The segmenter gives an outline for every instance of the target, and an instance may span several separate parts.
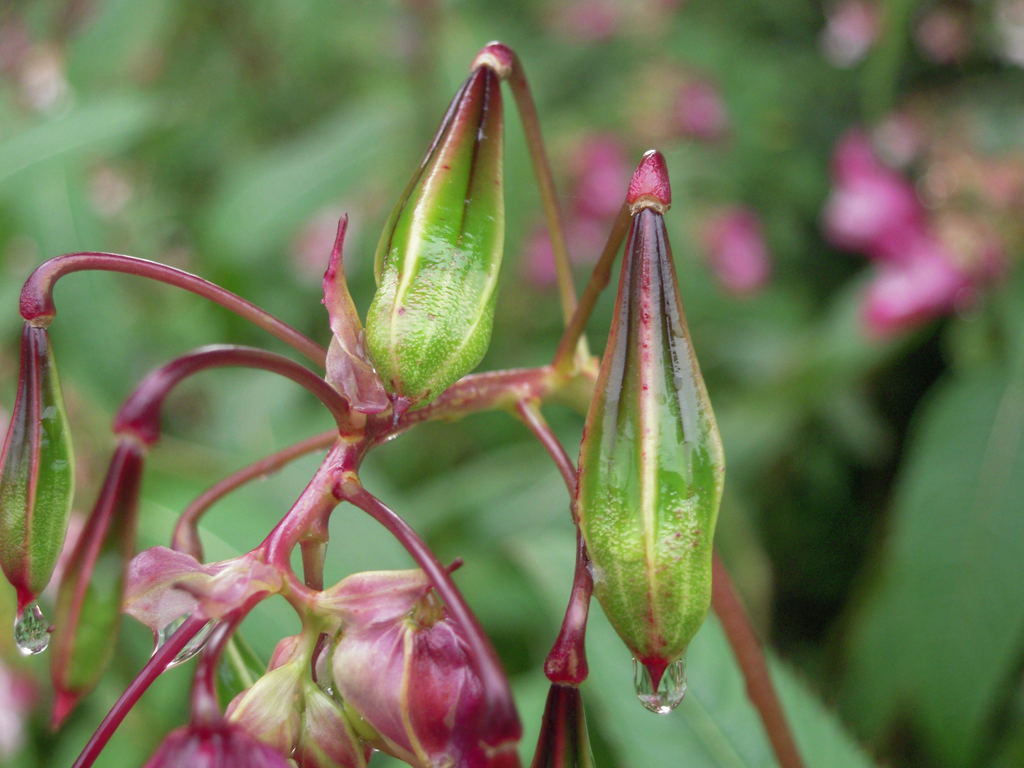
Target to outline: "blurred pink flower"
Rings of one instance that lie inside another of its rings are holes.
[[[696,140],[713,141],[724,138],[728,133],[729,126],[727,112],[718,89],[711,81],[696,79],[689,82],[681,88],[676,98],[673,122],[678,135]]]
[[[862,305],[862,315],[868,330],[875,335],[884,336],[907,330],[953,310],[959,301],[970,294],[972,279],[956,265],[948,252],[934,238],[924,237],[909,253],[906,261],[882,265],[867,288]]]
[[[764,286],[770,277],[772,267],[770,255],[763,236],[760,220],[756,212],[746,207],[730,206],[712,214],[704,226],[701,238],[706,252],[709,265],[719,282],[728,292],[739,295],[752,294]]]
[[[915,39],[924,56],[935,63],[942,64],[954,63],[963,58],[968,51],[971,41],[970,17],[961,9],[948,5],[943,5],[929,11],[915,30]]]
[[[839,247],[860,252],[879,265],[863,297],[862,313],[867,329],[875,335],[887,335],[906,330],[951,311],[973,295],[975,287],[1000,275],[1004,263],[1001,240],[978,219],[948,212],[927,213],[909,179],[880,162],[867,136],[855,129],[838,143],[833,160],[833,191],[826,204],[822,220],[827,239]]]
[[[878,8],[874,3],[863,0],[843,0],[833,6],[827,14],[826,25],[821,34],[820,43],[823,54],[827,60],[835,66],[845,68],[853,66],[864,57],[876,39],[879,28]]]
[[[881,261],[900,261],[911,239],[924,227],[923,208],[910,181],[878,160],[867,136],[859,131],[853,131],[841,140],[836,149],[833,161],[834,188],[825,206],[823,217],[826,237],[834,244],[843,249],[865,252],[870,258]]]

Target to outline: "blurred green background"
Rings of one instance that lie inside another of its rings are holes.
[[[373,293],[372,256],[381,228],[478,48],[496,38],[517,49],[533,85],[583,282],[633,165],[650,145],[666,153],[675,195],[668,223],[692,334],[723,433],[729,471],[717,542],[761,635],[773,648],[776,677],[809,766],[1021,766],[1024,761],[1024,287],[1013,266],[1021,251],[1024,128],[1024,5],[1020,2],[813,2],[802,0],[597,0],[342,2],[335,0],[6,0],[0,7],[0,403],[6,422],[17,380],[18,290],[35,264],[63,252],[91,249],[126,253],[179,266],[224,285],[327,344],[319,285],[339,214],[351,215],[344,264],[357,306],[364,314]],[[547,685],[540,666],[560,622],[571,579],[573,538],[559,476],[523,426],[501,413],[417,429],[367,458],[363,482],[425,535],[442,559],[466,558],[457,580],[499,648],[515,687],[526,728],[524,755],[532,754]],[[891,161],[924,202],[929,221],[960,223],[955,234],[988,232],[1000,253],[1000,268],[958,300],[878,334],[864,328],[864,292],[877,275],[862,257],[838,251],[821,232],[836,143],[855,126],[870,130],[879,151],[900,149],[899,119],[910,113],[917,133],[913,161]],[[80,479],[75,508],[87,513],[112,447],[108,425],[118,405],[147,370],[193,347],[212,342],[282,345],[198,298],[120,275],[75,274],[60,283],[52,335],[75,435]],[[631,661],[595,606],[589,645],[593,674],[583,691],[600,768],[775,765],[715,619],[702,629],[688,657],[690,691],[677,713],[659,719],[633,698]],[[208,373],[182,386],[165,411],[166,438],[152,456],[145,481],[140,546],[166,545],[177,513],[199,492],[230,471],[331,424],[305,393],[264,373]],[[540,227],[539,197],[510,99],[506,151],[507,241],[494,339],[481,369],[543,364],[555,351],[561,324]],[[94,727],[147,657],[152,641],[144,628],[125,620],[114,667],[58,735],[49,734],[46,656],[21,660],[3,633],[0,763],[13,766],[69,766]],[[203,523],[208,558],[222,559],[255,546],[298,494],[317,463],[313,457],[226,499]],[[160,679],[122,727],[98,765],[141,766],[166,731],[185,721],[188,666]],[[409,559],[372,521],[341,507],[333,518],[327,581],[358,570],[409,566]],[[263,658],[299,625],[282,600],[271,600],[245,621],[244,634]],[[583,426],[580,415],[551,406],[546,414],[573,455]],[[599,354],[610,321],[611,291],[590,322],[591,345]],[[755,224],[717,234],[711,225],[739,209]],[[754,271],[729,272],[730,233]],[[981,178],[1003,197],[957,194]],[[4,588],[5,616],[12,617],[13,591]]]

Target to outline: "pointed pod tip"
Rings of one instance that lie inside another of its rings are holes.
[[[346,234],[348,221],[348,214],[346,213],[340,217],[333,247],[330,255],[327,269],[324,276],[325,289],[326,291],[326,284],[335,280],[340,265],[343,248],[344,239]]]
[[[73,693],[69,691],[58,689],[56,692],[51,716],[50,727],[54,733],[59,730],[70,713],[74,710],[80,698],[78,694]]]
[[[666,163],[663,155],[658,150],[650,150],[645,153],[630,182],[626,200],[632,214],[635,215],[645,208],[652,208],[663,214],[671,205],[671,190]]]
[[[515,55],[511,48],[498,41],[493,41],[482,48],[472,62],[471,71],[475,71],[481,67],[487,67],[495,72],[501,80],[506,80],[510,76],[515,65]]]

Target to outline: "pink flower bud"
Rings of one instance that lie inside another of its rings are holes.
[[[465,768],[516,768],[519,764],[514,741],[486,745],[479,736],[483,714],[483,687],[469,660],[467,645],[460,630],[431,592],[430,584],[421,571],[363,573],[351,576],[325,593],[323,604],[340,614],[343,630],[332,655],[333,678],[341,698],[376,730],[382,742],[374,745],[419,768],[455,765]]]
[[[702,236],[710,267],[721,285],[730,293],[744,295],[755,293],[767,283],[771,273],[771,258],[762,233],[760,220],[756,212],[746,207],[735,206],[724,209],[712,215],[703,229]]]
[[[298,707],[299,682],[303,671],[299,661],[295,661],[268,672],[251,687],[238,696],[228,707],[228,720],[243,728],[261,741],[273,747],[283,754],[290,754],[298,739],[300,724],[300,713]]]
[[[144,768],[291,768],[289,761],[277,751],[257,740],[243,729],[222,721],[211,724],[193,724],[175,731],[168,735],[157,751],[146,764]]]
[[[294,756],[300,768],[366,768],[372,749],[361,745],[345,715],[341,706],[307,678],[303,685],[303,698],[304,708],[300,735]]]

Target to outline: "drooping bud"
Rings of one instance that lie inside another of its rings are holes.
[[[473,668],[462,633],[433,594],[428,580],[420,570],[355,574],[324,593],[323,605],[338,613],[343,627],[332,656],[333,678],[341,698],[380,735],[375,746],[419,768],[459,765],[465,768],[518,768],[515,740],[491,745],[479,738],[484,713],[482,685]]]
[[[74,490],[74,462],[70,431],[47,329],[26,323],[22,338],[20,375],[17,396],[0,462],[0,563],[7,578],[17,591],[19,618],[48,584],[60,554],[67,530]]]
[[[329,315],[332,337],[326,360],[327,381],[343,395],[354,410],[368,414],[379,413],[387,408],[388,402],[382,382],[367,358],[365,350],[365,336],[362,324],[348,289],[342,264],[342,250],[348,219],[346,214],[340,219],[335,243],[323,281],[324,303]]]
[[[213,723],[195,723],[170,733],[155,753],[146,764],[145,768],[266,768],[293,768],[289,761],[271,747],[259,741],[239,727],[220,720]]]
[[[115,647],[113,640],[119,628],[127,567],[134,552],[139,494],[144,462],[143,450],[134,440],[123,439],[117,447],[95,506],[89,517],[65,571],[58,593],[51,663],[51,677],[56,693],[53,717],[54,725],[59,725],[81,697],[95,686],[109,663]]]
[[[639,662],[638,693],[646,707],[665,712],[680,702],[685,686],[682,656],[708,612],[711,596],[712,542],[724,477],[724,459],[715,420],[685,322],[671,252],[662,214],[671,202],[663,158],[656,152],[646,154],[632,182],[628,201],[635,216],[626,246],[613,322],[581,445],[577,491],[577,514],[591,559],[595,592],[609,620]]]
[[[250,688],[234,700],[228,707],[228,719],[246,730],[260,740],[284,754],[290,754],[299,736],[300,718],[298,701],[300,678],[303,672],[300,660],[295,660],[274,669],[263,676]]]
[[[390,395],[396,400],[396,411],[432,400],[479,363],[487,349],[491,332],[504,235],[503,165],[502,153],[503,119],[499,76],[486,64],[475,69],[457,93],[426,156],[388,220],[376,254],[375,266],[378,288],[367,317],[366,343],[369,354]]]
[[[310,678],[303,681],[302,691],[304,708],[299,739],[294,756],[299,768],[366,768],[372,749],[361,744],[346,717],[341,705],[321,690]]]
[[[591,750],[582,700],[578,687],[555,684],[550,687],[543,717],[541,731],[531,768],[594,768],[594,761]]]

